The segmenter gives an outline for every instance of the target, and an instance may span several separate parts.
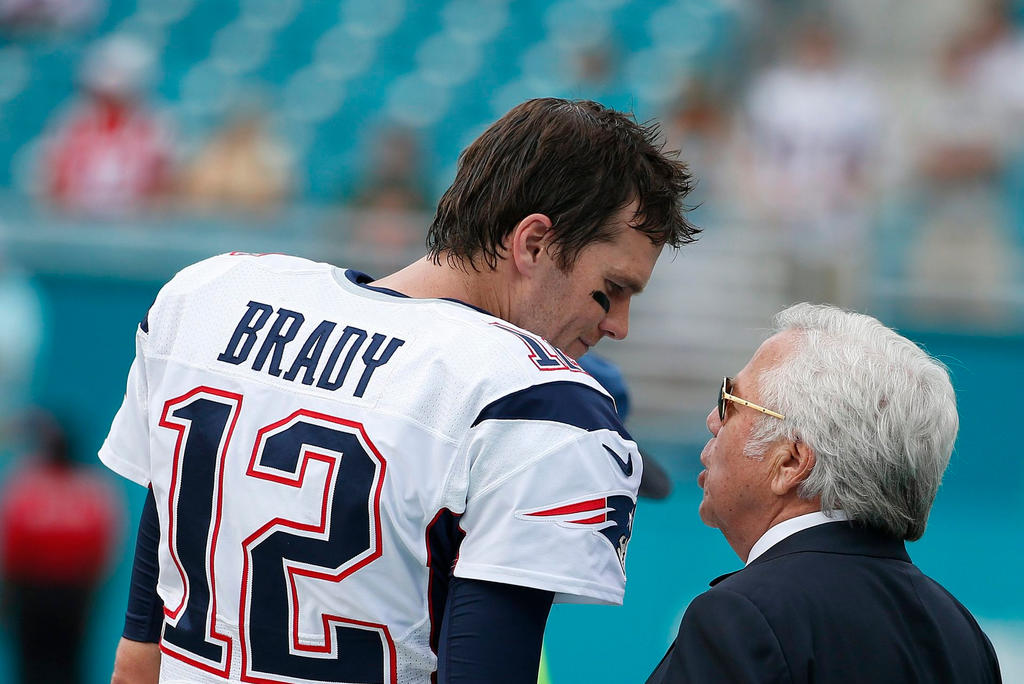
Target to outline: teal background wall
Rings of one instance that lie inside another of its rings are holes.
[[[941,582],[997,634],[993,638],[1007,663],[1024,648],[1003,635],[1024,636],[1024,600],[1019,569],[1024,561],[1024,465],[1016,435],[1021,409],[1015,402],[1024,384],[1024,337],[989,338],[957,334],[905,330],[907,334],[949,365],[959,395],[961,434],[924,539],[909,546],[911,557],[929,574]],[[674,495],[662,502],[640,500],[628,561],[629,579],[625,607],[556,606],[545,639],[551,678],[554,684],[642,682],[669,644],[685,606],[714,577],[741,565],[718,531],[702,526],[696,514],[701,492],[696,485],[701,445],[655,442],[636,437],[669,468],[675,483]],[[125,377],[134,352],[134,330],[159,288],[160,282],[48,274],[35,277],[46,303],[48,328],[32,390],[38,402],[66,416],[79,445],[79,458],[92,462],[123,395]],[[89,684],[107,682],[120,629],[134,541],[134,526],[144,498],[141,488],[111,475],[123,491],[126,513],[119,561],[97,598],[88,643]],[[0,682],[10,681],[10,650],[5,638],[0,638]]]

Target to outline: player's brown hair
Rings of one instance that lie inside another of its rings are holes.
[[[526,101],[504,114],[460,154],[455,181],[441,199],[427,237],[429,253],[436,263],[444,254],[451,263],[478,270],[480,260],[493,270],[502,256],[505,240],[519,221],[532,213],[546,214],[552,221],[558,267],[568,271],[585,245],[612,239],[616,227],[609,221],[615,213],[635,199],[639,207],[630,225],[649,236],[653,244],[667,244],[676,247],[693,242],[700,230],[685,218],[683,199],[692,189],[694,180],[676,153],[665,153],[657,124],[638,124],[633,116],[606,107],[596,102],[545,98]]]

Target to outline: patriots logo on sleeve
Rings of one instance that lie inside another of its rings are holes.
[[[636,503],[632,497],[624,494],[611,494],[588,499],[561,503],[550,507],[516,511],[515,515],[518,519],[543,522],[552,522],[567,528],[589,528],[596,534],[603,536],[611,545],[624,572],[624,567],[627,548],[631,533]]]

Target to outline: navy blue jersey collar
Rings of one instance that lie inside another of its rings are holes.
[[[353,269],[346,269],[345,274],[346,278],[353,283],[365,289],[401,298],[409,298],[408,296],[395,290],[374,286],[370,284],[376,280],[364,272],[357,271]]]
[[[357,271],[353,269],[345,269],[345,276],[349,281],[360,287],[376,292],[400,298],[411,299],[408,295],[388,288],[379,287],[371,285],[375,279],[363,272]],[[484,309],[455,298],[441,297],[440,299],[459,304],[477,311],[486,315],[494,317],[492,313]]]

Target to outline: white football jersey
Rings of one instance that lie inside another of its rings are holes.
[[[161,681],[376,682],[427,684],[436,665],[436,643],[450,575],[549,590],[561,601],[621,604],[624,590],[624,564],[642,466],[635,444],[618,421],[611,398],[577,363],[541,339],[463,302],[441,299],[413,299],[372,286],[363,274],[288,256],[229,254],[188,266],[163,287],[139,329],[126,395],[99,456],[109,468],[154,491],[161,528],[158,591],[164,605]]]

